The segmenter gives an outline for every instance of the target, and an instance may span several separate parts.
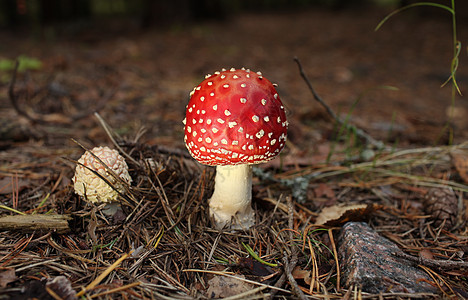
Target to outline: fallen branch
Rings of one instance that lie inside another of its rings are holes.
[[[415,257],[402,252],[403,253],[398,253],[394,252],[393,255],[410,261],[416,264],[424,265],[424,266],[433,268],[437,268],[443,270],[464,269],[468,269],[468,262],[460,261],[439,260],[431,259],[420,257]]]
[[[8,91],[8,95],[11,103],[13,107],[18,114],[19,115],[24,117],[29,120],[33,122],[39,122],[41,121],[31,116],[18,105],[18,97],[15,93],[14,91],[14,87],[16,82],[17,73],[19,65],[19,61],[17,60],[14,68],[11,80]]]
[[[316,92],[313,87],[303,69],[299,59],[295,56],[294,60],[298,66],[300,74],[303,79],[307,85],[313,96],[315,100],[321,104],[326,110],[329,115],[339,124],[347,129],[352,131],[356,133],[356,135],[365,140],[369,144],[380,150],[388,148],[384,143],[375,139],[371,136],[366,133],[361,129],[353,125],[342,120],[323,100]]]
[[[14,215],[2,217],[0,219],[0,231],[6,230],[26,232],[43,231],[50,231],[58,233],[65,233],[70,231],[68,222],[72,217],[65,215],[50,215],[36,214],[34,215]]]

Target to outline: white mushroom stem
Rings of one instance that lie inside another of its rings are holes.
[[[214,192],[209,202],[210,213],[218,229],[226,227],[232,229],[247,229],[254,225],[255,221],[254,216],[254,212],[251,206],[252,191],[252,169],[251,165],[243,164],[244,165],[222,166],[217,166],[216,170],[215,185]]]

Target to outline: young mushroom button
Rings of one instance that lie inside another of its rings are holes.
[[[288,125],[284,108],[273,84],[259,73],[248,70],[235,68],[208,75],[191,93],[184,120],[185,128],[185,144],[191,155],[200,163],[217,167],[214,192],[209,202],[210,213],[217,228],[247,229],[254,224],[254,214],[251,204],[252,165],[268,161],[277,156],[283,148],[286,142]]]

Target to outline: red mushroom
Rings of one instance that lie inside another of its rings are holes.
[[[277,156],[283,148],[286,141],[288,124],[282,103],[273,84],[258,72],[256,73],[249,70],[232,68],[228,71],[224,70],[208,76],[190,93],[191,97],[186,111],[184,140],[187,148],[192,156],[200,163],[213,166],[217,166],[214,192],[209,201],[210,214],[217,228],[248,229],[254,224],[254,212],[251,206],[252,164],[262,163],[270,160]]]

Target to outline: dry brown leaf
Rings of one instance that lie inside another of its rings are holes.
[[[316,220],[315,224],[319,225],[332,226],[340,226],[346,222],[355,221],[364,221],[368,219],[371,213],[372,213],[381,206],[373,204],[358,204],[354,205],[349,205],[345,206],[339,205],[335,205],[328,207],[323,208]]]
[[[223,298],[232,296],[240,294],[250,290],[254,287],[252,285],[242,280],[246,278],[242,275],[236,275],[239,279],[231,277],[220,276],[216,276],[209,280],[208,283],[209,286],[207,290],[207,296],[210,298]]]
[[[429,249],[424,249],[419,252],[419,257],[426,259],[434,259],[434,255],[433,254]]]
[[[0,287],[5,287],[9,284],[8,283],[15,281],[17,278],[15,274],[15,270],[12,268],[0,268]]]
[[[320,183],[315,189],[314,187],[314,193],[316,198],[323,198],[327,199],[327,202],[331,204],[335,203],[336,201],[336,197],[335,193],[332,188],[328,185],[324,183]]]
[[[464,181],[466,183],[468,183],[468,154],[464,152],[460,151],[455,152],[455,151],[451,153],[452,161],[452,162],[456,169],[459,175]]]
[[[311,284],[311,271],[305,270],[300,267],[301,266],[296,266],[293,271],[292,274],[295,280],[300,279],[304,280],[305,283],[309,285]]]

